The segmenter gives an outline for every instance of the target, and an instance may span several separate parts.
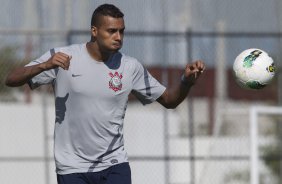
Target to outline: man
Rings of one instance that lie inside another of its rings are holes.
[[[98,7],[93,13],[91,23],[91,42],[52,49],[27,65],[16,69],[9,74],[6,80],[6,86],[20,86],[26,83],[33,89],[44,84],[52,84],[55,92],[56,119],[55,130],[55,143],[54,147],[57,177],[58,184],[131,184],[131,173],[124,145],[123,134],[123,123],[129,94],[132,92],[144,105],[156,101],[168,108],[174,108],[184,100],[190,89],[204,70],[204,65],[203,61],[197,61],[190,65],[187,65],[177,87],[173,89],[168,90],[149,74],[147,70],[135,59],[119,52],[123,42],[125,26],[122,12],[115,5],[105,4]]]

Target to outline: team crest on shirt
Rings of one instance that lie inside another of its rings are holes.
[[[121,90],[122,88],[122,84],[121,80],[123,76],[117,72],[114,73],[114,75],[111,71],[109,74],[109,75],[111,78],[109,82],[109,88],[110,88],[116,92]]]

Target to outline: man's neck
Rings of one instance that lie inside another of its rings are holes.
[[[101,51],[101,50],[98,46],[98,45],[93,42],[87,42],[86,47],[89,54],[92,58],[99,62],[106,62],[108,59],[112,54],[113,53],[105,52]]]

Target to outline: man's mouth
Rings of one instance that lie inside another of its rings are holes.
[[[116,43],[114,43],[113,46],[116,47],[121,47],[122,44],[118,42]]]

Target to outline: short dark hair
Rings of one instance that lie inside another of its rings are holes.
[[[108,16],[116,18],[123,18],[124,16],[120,9],[115,6],[111,4],[103,4],[101,5],[95,9],[92,15],[91,23],[91,27],[93,26],[97,26],[99,22],[99,17],[102,16]]]

